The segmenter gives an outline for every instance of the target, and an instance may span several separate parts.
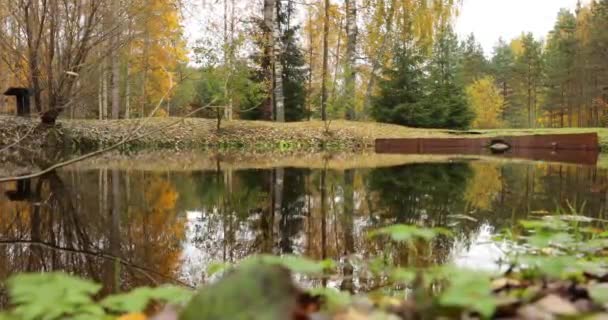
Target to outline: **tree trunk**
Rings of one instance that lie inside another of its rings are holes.
[[[113,33],[110,38],[110,56],[109,56],[111,67],[111,82],[110,86],[111,98],[111,106],[112,104],[111,113],[112,119],[119,119],[120,107],[120,63],[118,51],[119,44],[121,33],[121,29],[113,15],[119,10],[119,0],[111,0],[111,9],[108,15],[111,30],[113,30]]]
[[[273,29],[274,47],[273,51],[274,61],[273,75],[274,83],[274,99],[275,117],[275,121],[280,122],[285,122],[285,104],[284,106],[283,77],[283,42],[281,38],[282,32],[279,17],[281,10],[280,5],[282,1],[276,1],[276,15],[275,24]]]
[[[330,4],[329,0],[324,0],[324,13],[323,36],[323,41],[322,74],[321,102],[321,116],[323,121],[327,121],[327,85],[326,87],[328,68],[328,45],[329,23],[329,8]]]
[[[338,26],[338,36],[336,48],[336,53],[335,55],[336,59],[334,67],[334,75],[332,83],[332,91],[330,95],[328,96],[335,100],[336,95],[337,83],[340,66],[341,61],[340,56],[341,51],[342,29],[343,20],[341,17]]]
[[[274,48],[274,38],[273,34],[274,24],[274,20],[275,0],[264,0],[263,9],[263,30],[264,34],[263,36],[264,50],[263,54],[262,67],[264,71],[266,81],[271,84],[268,92],[270,93],[269,97],[264,104],[264,110],[267,118],[271,120],[274,119],[274,64],[274,56],[273,52]]]
[[[312,98],[311,100],[312,92],[312,88],[313,70],[314,66],[313,53],[314,44],[313,43],[313,35],[312,30],[309,35],[309,53],[308,51],[309,57],[309,68],[308,87],[307,94],[308,116],[308,121],[312,120],[311,119],[312,111]],[[309,27],[312,28],[312,11],[309,11]]]
[[[353,120],[356,118],[355,109],[355,97],[356,75],[356,59],[357,33],[358,33],[357,26],[357,5],[356,0],[345,0],[346,12],[346,32],[347,36],[346,53],[345,59],[346,63],[345,71],[346,73],[345,77],[346,119],[349,120]]]
[[[364,101],[364,110],[368,111],[371,106],[371,99],[376,80],[376,76],[381,67],[382,67],[381,62],[382,57],[384,56],[388,46],[389,38],[392,33],[392,29],[393,25],[392,22],[394,14],[394,6],[391,0],[391,5],[390,5],[386,19],[386,29],[384,34],[380,45],[378,51],[372,58],[372,70],[371,70],[366,90]]]

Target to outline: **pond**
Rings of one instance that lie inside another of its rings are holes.
[[[29,181],[0,184],[0,281],[17,272],[62,270],[101,282],[106,293],[124,290],[137,286],[165,283],[179,283],[195,286],[210,280],[206,270],[215,262],[235,262],[255,253],[294,254],[342,262],[344,275],[354,275],[349,283],[335,281],[334,285],[349,286],[355,291],[370,290],[379,283],[357,269],[357,261],[390,254],[402,266],[423,266],[438,263],[452,263],[479,268],[494,268],[504,253],[499,242],[492,242],[492,236],[526,218],[551,214],[558,209],[603,219],[608,209],[608,171],[597,166],[460,157],[427,158],[423,157],[373,156],[361,158],[346,156],[339,159],[324,156],[312,159],[297,157],[251,162],[241,159],[225,159],[209,156],[175,156],[168,165],[169,154],[153,155],[143,158],[127,157],[114,161],[108,158],[81,164]],[[447,227],[457,236],[424,246],[404,247],[389,253],[384,242],[366,237],[369,230],[394,223]],[[195,166],[192,159],[202,159]]]

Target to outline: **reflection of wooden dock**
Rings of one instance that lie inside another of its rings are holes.
[[[509,145],[511,149],[499,155],[503,157],[563,162],[596,165],[600,150],[597,133],[584,133],[582,134],[561,134],[539,135],[493,137],[471,138],[425,138],[403,139],[377,139],[375,147],[377,153],[408,154],[446,154],[479,155],[491,154],[489,147],[492,143],[499,141]]]

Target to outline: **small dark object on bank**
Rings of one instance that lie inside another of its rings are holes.
[[[511,146],[503,140],[492,140],[489,147],[492,152],[493,153],[498,154],[503,153],[511,149]]]
[[[19,116],[29,116],[30,112],[30,90],[27,88],[15,87],[11,87],[3,94],[6,96],[15,96],[16,100],[17,114]]]

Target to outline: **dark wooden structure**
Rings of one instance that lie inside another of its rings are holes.
[[[500,155],[504,157],[564,162],[595,165],[599,156],[600,147],[597,133],[584,133],[582,134],[558,134],[471,138],[426,138],[404,139],[377,139],[375,145],[376,153],[405,154],[468,155],[493,155],[489,147],[493,143],[499,142],[507,144],[510,148]]]
[[[10,190],[5,192],[5,194],[9,200],[14,201],[31,201],[37,199],[34,193],[31,189],[31,180],[27,179],[27,180],[17,180],[17,186],[16,190]]]
[[[16,100],[16,107],[18,116],[30,116],[30,90],[27,88],[15,87],[11,87],[3,94],[6,96],[15,96]]]

